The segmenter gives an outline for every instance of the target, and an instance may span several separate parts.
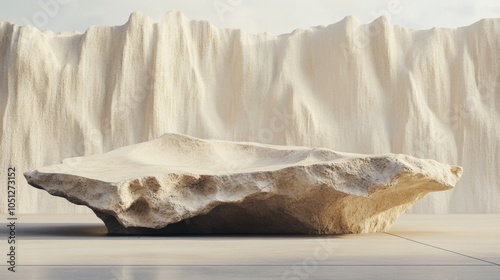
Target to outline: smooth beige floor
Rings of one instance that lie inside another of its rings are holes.
[[[6,259],[1,262],[0,279],[442,279],[500,279],[500,215],[405,215],[399,219],[389,232],[359,235],[321,236],[264,236],[170,237],[125,237],[107,236],[104,226],[94,215],[23,215],[18,218],[17,238],[18,248],[18,264],[16,273],[7,272]],[[0,230],[0,255],[5,256],[7,252],[7,226],[2,226]],[[3,225],[7,224],[6,216],[0,216]]]

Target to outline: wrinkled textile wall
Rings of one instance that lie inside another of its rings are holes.
[[[0,53],[1,181],[6,182],[7,166],[16,166],[18,180],[18,213],[79,213],[87,210],[28,186],[21,173],[45,165],[59,163],[64,158],[105,152],[118,147],[152,139],[170,131],[197,137],[261,142],[265,143],[325,147],[338,151],[362,153],[403,153],[464,166],[464,175],[455,190],[429,195],[412,209],[412,213],[500,213],[500,20],[483,20],[467,27],[454,29],[413,30],[391,25],[384,17],[364,26],[351,16],[331,26],[299,30],[278,37],[267,34],[252,35],[240,30],[218,29],[206,22],[190,21],[178,12],[171,12],[161,23],[152,23],[145,15],[134,13],[126,25],[114,27],[92,27],[84,34],[42,32],[32,27],[0,22]],[[6,213],[6,199],[1,199],[0,212]]]

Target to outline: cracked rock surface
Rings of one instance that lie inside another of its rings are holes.
[[[63,197],[72,203],[88,206],[103,220],[110,234],[233,234],[237,233],[264,234],[331,234],[376,232],[386,230],[415,203],[429,192],[452,189],[461,176],[462,168],[441,163],[428,159],[420,159],[401,154],[366,155],[335,152],[327,149],[268,145],[253,143],[201,139],[179,134],[166,134],[154,140],[120,148],[104,154],[67,159],[61,164],[49,166],[25,173],[28,183],[53,195]]]

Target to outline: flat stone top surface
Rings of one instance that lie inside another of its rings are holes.
[[[173,173],[189,173],[213,175],[235,173],[241,173],[278,170],[290,166],[309,165],[317,163],[345,161],[349,158],[361,158],[366,156],[364,155],[333,152],[327,149],[316,149],[304,147],[271,145],[247,142],[236,142],[217,140],[206,140],[178,134],[166,134],[151,141],[119,148],[107,153],[64,160],[62,165],[54,165],[41,168],[37,170],[44,173],[66,173],[106,181],[116,181],[143,176],[147,174],[151,176],[164,175],[166,170]]]
[[[159,138],[149,141],[116,149],[107,153],[81,157],[65,159],[62,164],[47,166],[36,170],[42,173],[63,173],[108,182],[115,182],[148,176],[162,176],[168,173],[208,175],[228,175],[240,173],[248,173],[274,171],[289,167],[319,164],[351,164],[348,168],[357,169],[364,163],[374,159],[382,159],[387,166],[389,162],[392,166],[387,169],[387,174],[375,174],[383,178],[400,169],[407,168],[417,172],[425,170],[440,176],[449,173],[451,167],[453,172],[461,174],[461,167],[439,163],[433,160],[424,160],[401,154],[370,155],[338,152],[323,148],[316,148],[272,145],[248,142],[240,142],[206,139],[200,139],[185,135],[177,134],[165,134]]]

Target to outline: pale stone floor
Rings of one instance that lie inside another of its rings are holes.
[[[0,249],[1,261],[0,279],[164,279],[441,279],[500,279],[500,215],[403,215],[387,233],[331,236],[270,236],[138,237],[107,236],[104,226],[94,215],[19,215],[17,222],[17,273],[7,271],[7,217],[0,214]]]

